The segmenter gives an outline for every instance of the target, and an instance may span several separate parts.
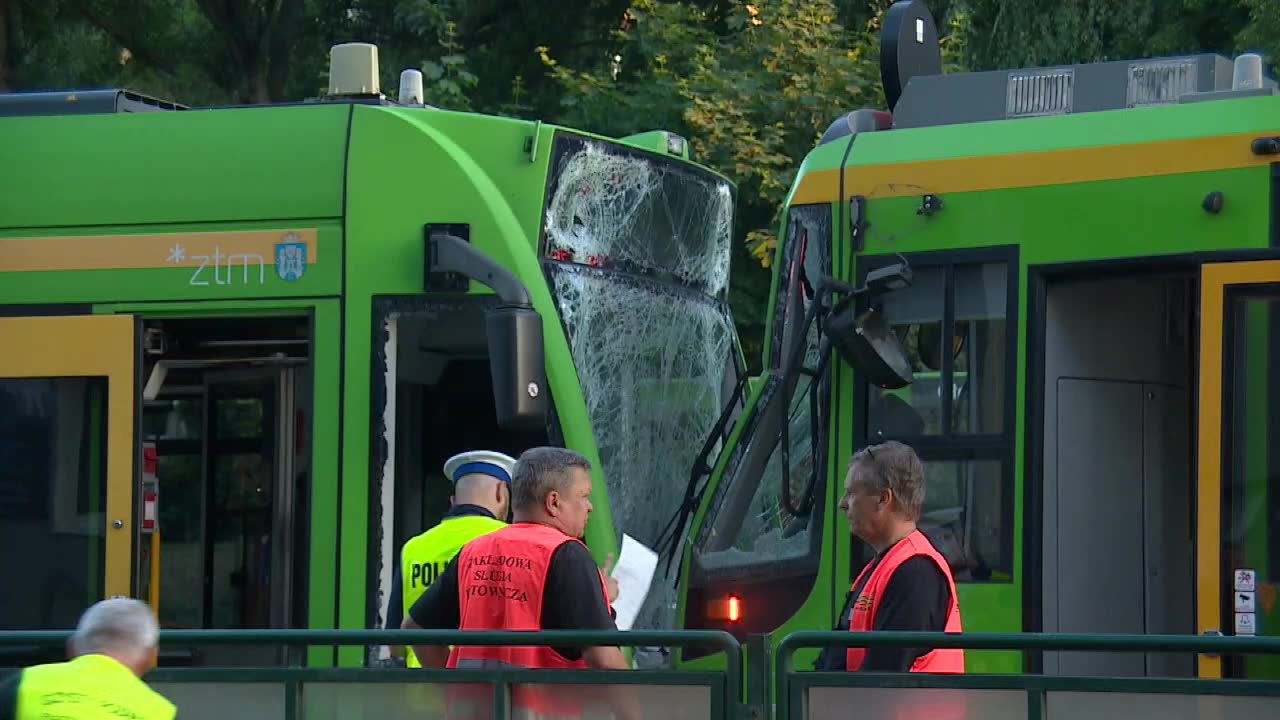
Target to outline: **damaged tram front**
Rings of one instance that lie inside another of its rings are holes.
[[[442,475],[420,487],[416,478],[436,476],[449,454],[470,447],[489,447],[516,455],[530,445],[549,443],[577,449],[593,460],[596,497],[585,540],[599,558],[618,551],[624,534],[651,548],[673,542],[670,531],[683,506],[689,469],[727,406],[740,400],[746,370],[727,303],[734,196],[733,186],[721,176],[687,161],[682,138],[659,132],[616,142],[560,130],[551,144],[544,203],[534,244],[540,272],[531,282],[545,285],[555,309],[541,315],[546,337],[546,375],[551,391],[544,425],[515,431],[500,428],[491,411],[475,408],[490,369],[484,359],[438,358],[438,351],[422,351],[423,343],[439,342],[439,319],[492,298],[488,295],[461,297],[432,293],[411,299],[382,300],[384,329],[397,337],[396,401],[409,403],[394,414],[403,423],[396,431],[396,492],[382,492],[381,521],[389,541],[381,548],[381,605],[394,621],[398,599],[388,592],[396,550],[406,539],[434,525],[445,511],[451,488]],[[674,586],[655,582],[636,620],[636,628],[672,629],[677,606]],[[448,378],[450,365],[476,362],[469,378]],[[483,324],[476,316],[473,322],[459,322],[459,331],[474,332]],[[423,378],[427,352],[438,367],[432,377]],[[458,423],[456,410],[477,414]],[[471,342],[479,352],[483,337],[478,335]]]
[[[0,180],[0,402],[0,574],[29,580],[0,600],[0,630],[65,629],[96,599],[121,594],[149,601],[166,629],[357,629],[382,626],[401,609],[390,591],[400,546],[446,513],[452,488],[441,469],[446,457],[468,449],[519,452],[538,444],[564,445],[593,461],[594,509],[585,538],[598,560],[617,552],[623,533],[651,547],[669,545],[695,459],[741,391],[745,369],[726,301],[735,191],[725,178],[690,161],[684,139],[662,131],[613,140],[532,122],[395,103],[377,94],[375,83],[316,103],[192,110],[125,91],[0,95],[0,166],[44,169]],[[287,661],[279,648],[200,647],[166,647],[160,665],[260,665]],[[671,629],[678,602],[668,583],[656,583],[634,626]],[[362,664],[386,650],[312,648],[309,664]]]

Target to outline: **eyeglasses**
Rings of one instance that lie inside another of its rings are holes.
[[[871,464],[875,473],[878,477],[882,486],[886,488],[890,487],[888,480],[878,459],[875,454],[871,445],[867,445],[864,449],[867,457],[870,458]]]

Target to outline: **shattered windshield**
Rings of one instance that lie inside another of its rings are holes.
[[[726,303],[734,197],[728,181],[682,162],[604,142],[562,133],[556,139],[543,228],[544,260],[583,390],[607,485],[609,501],[619,539],[623,532],[654,548],[681,504],[694,460],[718,418],[738,373],[736,335]],[[669,628],[674,623],[676,592],[666,577],[665,555],[635,628]]]

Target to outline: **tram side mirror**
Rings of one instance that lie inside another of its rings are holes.
[[[909,385],[913,379],[911,365],[901,341],[885,322],[883,314],[872,302],[872,308],[856,314],[852,301],[838,304],[827,321],[825,331],[832,345],[846,363],[870,383],[886,389],[897,389]],[[912,278],[911,268],[903,262],[868,272],[863,288],[856,289],[853,293],[865,295],[871,299],[910,286]]]
[[[547,398],[542,326],[540,314],[532,308],[515,306],[500,306],[486,314],[486,328],[497,423],[502,429],[535,430],[545,428],[547,412]]]
[[[433,289],[433,278],[440,273],[456,273],[492,288],[500,300],[496,308],[486,313],[486,329],[497,423],[500,428],[518,430],[545,430],[548,402],[547,397],[541,316],[533,309],[531,295],[519,277],[471,244],[469,226],[425,224],[424,229],[424,290]]]

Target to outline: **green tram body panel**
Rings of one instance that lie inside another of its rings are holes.
[[[835,278],[859,286],[867,270],[906,257],[921,284],[932,269],[957,264],[999,264],[1002,317],[1014,326],[1002,342],[999,430],[974,435],[929,433],[917,446],[926,464],[984,462],[1001,468],[987,477],[1001,483],[998,513],[1000,565],[985,578],[958,580],[965,631],[1053,631],[1042,616],[1041,557],[1028,557],[1024,540],[1043,531],[1041,519],[1026,514],[1053,498],[1028,496],[1028,484],[1040,481],[1040,468],[1031,469],[1029,438],[1040,418],[1028,419],[1029,389],[1037,380],[1028,369],[1044,362],[1043,329],[1029,336],[1029,327],[1041,324],[1045,307],[1033,305],[1035,288],[1061,275],[1078,280],[1170,271],[1191,279],[1190,301],[1173,320],[1195,343],[1198,301],[1194,288],[1200,262],[1280,256],[1280,159],[1251,152],[1253,139],[1280,136],[1280,96],[1272,95],[979,122],[958,122],[847,134],[821,144],[803,160],[787,201],[775,255],[764,363],[767,374],[780,375],[779,347],[787,324],[780,321],[794,244],[806,226],[812,248],[817,216],[834,228],[830,261]],[[864,557],[838,508],[848,459],[858,447],[890,437],[868,434],[869,392],[845,363],[829,358],[828,468],[812,512],[822,518],[822,535],[794,575],[775,581],[789,588],[780,594],[738,578],[766,578],[778,557],[750,549],[758,536],[744,531],[737,539],[741,559],[700,581],[696,577],[706,535],[726,497],[745,492],[736,486],[735,463],[753,441],[751,418],[761,404],[750,405],[718,461],[686,553],[681,612],[686,629],[728,629],[742,639],[764,632],[772,645],[793,631],[830,629]],[[1261,451],[1280,421],[1250,389],[1250,502],[1265,502],[1267,465]],[[941,369],[916,365],[913,386],[878,393],[901,400],[925,417],[940,410]],[[967,651],[969,672],[1024,672],[1040,670],[1017,652]],[[1268,348],[1268,316],[1258,316],[1250,340],[1250,387],[1266,392]],[[1245,567],[1265,568],[1272,527],[1252,523]],[[774,499],[749,509],[759,513],[768,503],[780,514],[778,457],[755,486]],[[1272,606],[1258,608],[1259,635],[1280,632],[1280,617]],[[733,624],[710,613],[735,594],[743,620]],[[860,248],[850,238],[854,197],[863,200]],[[974,375],[957,366],[952,374],[957,395]],[[715,667],[715,657],[695,657],[682,663],[693,670]],[[943,207],[930,214],[921,212],[923,197],[940,196]],[[797,652],[797,668],[808,669],[817,650]],[[1217,214],[1205,208],[1212,192],[1225,201]],[[810,448],[792,445],[792,467]],[[1248,661],[1252,678],[1265,667],[1261,658]],[[803,393],[790,401],[793,411],[809,402]],[[937,321],[942,322],[943,288],[938,286]],[[911,356],[914,334],[901,337]],[[886,309],[895,303],[893,291],[882,298]],[[1194,366],[1190,367],[1189,390],[1196,388]],[[767,618],[752,624],[753,612]]]
[[[551,171],[559,145],[576,142],[649,169],[647,178],[691,177],[717,190],[725,214],[701,229],[724,250],[722,262],[711,256],[710,272],[726,283],[733,190],[724,178],[688,161],[683,141],[668,147],[668,132],[654,132],[619,141],[542,123],[384,104],[338,102],[284,106],[0,119],[0,166],[23,169],[0,179],[0,315],[130,313],[149,321],[299,319],[310,327],[311,398],[309,507],[294,522],[308,529],[294,551],[307,576],[296,579],[294,627],[362,629],[382,622],[387,600],[383,538],[375,477],[387,453],[371,431],[385,404],[377,318],[383,302],[488,300],[493,291],[477,282],[424,291],[427,257],[424,225],[463,226],[470,244],[524,283],[543,322],[547,382],[554,404],[550,441],[581,451],[593,464],[595,510],[584,538],[602,564],[642,506],[617,519],[577,364],[546,269],[542,249]],[[720,369],[716,369],[709,408],[706,383],[676,375],[672,382],[698,386],[667,412],[719,415]],[[721,323],[727,354],[714,361],[723,367],[743,367],[721,287],[719,296],[700,300]],[[343,665],[362,662],[361,649],[347,647],[336,656]],[[702,292],[676,288],[664,308],[679,311],[682,295]],[[334,662],[333,651],[312,649],[312,663]],[[661,400],[652,380],[638,378],[636,387]],[[711,425],[703,422],[687,445],[694,448]],[[451,452],[490,444],[478,437]],[[422,511],[437,518],[447,506],[447,488],[444,505]],[[658,288],[678,283],[664,275]],[[669,477],[683,486],[683,471]]]

